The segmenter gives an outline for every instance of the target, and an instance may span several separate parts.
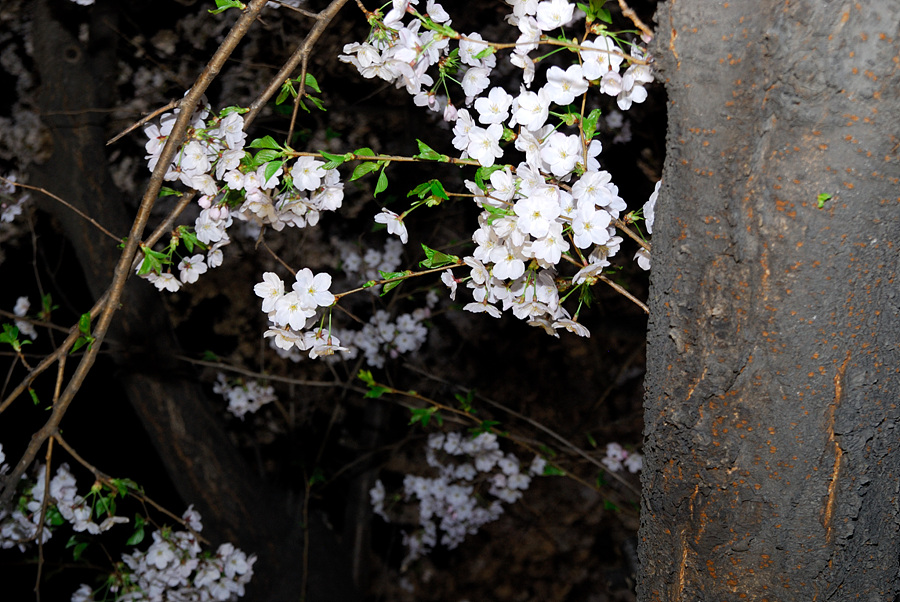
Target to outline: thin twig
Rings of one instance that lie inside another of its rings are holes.
[[[116,241],[117,243],[121,242],[121,237],[116,236],[91,217],[87,215],[74,206],[58,196],[42,188],[9,180],[0,176],[0,181],[9,185],[38,192],[47,196],[62,204],[93,225],[109,237]]]
[[[259,97],[251,104],[249,112],[244,117],[244,125],[245,131],[255,119],[271,97],[275,95],[300,63],[309,55],[313,46],[347,0],[333,0],[325,9],[316,15],[316,22],[305,38],[304,41],[273,78]]]
[[[81,334],[77,323],[69,329],[69,334],[62,344],[58,347],[50,354],[46,356],[0,404],[0,414],[17,398],[23,393],[38,376],[45,371],[55,362],[65,355],[77,339]],[[92,320],[97,317],[105,306],[110,294],[108,290],[94,305],[90,311]]]
[[[106,144],[108,146],[116,142],[127,134],[158,116],[158,115],[176,107],[181,103],[183,99],[173,100],[163,107],[157,109],[131,125],[108,141]]]
[[[69,329],[52,323],[25,316],[18,316],[14,313],[3,310],[0,310],[0,316],[18,321],[26,322],[36,326],[51,329],[62,332],[69,332]]]
[[[494,407],[527,423],[543,432],[579,456],[610,474],[624,486],[639,497],[641,492],[623,477],[611,471],[598,460],[564,437],[546,426],[502,404],[475,392],[473,396]],[[472,390],[455,383],[450,382],[408,363],[404,363],[405,367],[432,380],[468,393]]]
[[[343,387],[346,385],[339,381],[315,381],[303,380],[262,373],[254,371],[244,368],[221,362],[214,362],[194,359],[186,356],[176,355],[175,359],[187,362],[196,365],[208,367],[239,374],[256,379],[285,383],[303,386],[334,388]]]
[[[38,565],[34,589],[36,602],[40,602],[40,584],[44,562],[43,531],[45,527],[46,514],[50,501],[50,486],[53,439],[51,438],[48,443],[47,451],[45,457],[44,489],[42,499],[40,515],[36,536],[38,545]]]
[[[70,445],[64,440],[61,434],[57,432],[53,437],[66,451],[74,460],[93,474],[95,479],[114,489],[119,489],[114,482],[114,478],[98,469],[98,468],[86,460]],[[172,519],[191,531],[198,540],[203,543],[208,545],[209,541],[198,534],[191,529],[189,524],[181,517],[162,506],[149,497],[142,491],[138,492],[130,488],[128,490],[129,495],[145,504],[148,504],[162,514]]]
[[[631,20],[636,27],[641,30],[642,34],[652,39],[653,37],[653,33],[641,20],[636,14],[627,4],[624,0],[618,0],[618,3],[623,15]]]
[[[632,230],[628,226],[624,221],[618,218],[614,218],[614,223],[616,227],[639,244],[643,248],[649,253],[651,250],[651,244],[645,240]]]
[[[649,307],[621,286],[614,282],[604,275],[600,275],[599,279],[606,283],[618,292],[623,295],[636,304],[647,314],[649,314]]]
[[[182,109],[163,148],[144,195],[122,253],[114,271],[112,282],[105,297],[107,301],[104,305],[93,334],[95,342],[83,357],[44,426],[33,435],[24,453],[13,469],[0,483],[0,507],[6,506],[12,498],[18,481],[32,463],[44,441],[55,434],[63,417],[95,361],[124,291],[125,282],[132,272],[132,264],[138,249],[139,242],[164,180],[164,176],[182,143],[196,107],[205,91],[221,70],[228,58],[249,29],[268,0],[252,0],[249,6],[245,9],[200,76],[182,101]],[[67,340],[73,340],[71,333]]]

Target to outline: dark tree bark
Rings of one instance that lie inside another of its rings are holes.
[[[655,53],[670,99],[667,156],[654,236],[649,334],[639,600],[893,600],[900,590],[898,399],[900,395],[900,331],[897,269],[900,211],[900,5],[892,2],[856,4],[795,0],[711,3],[698,0],[672,0],[660,8]],[[834,195],[819,208],[820,192]]]
[[[317,600],[356,600],[348,563],[333,536],[315,514],[305,530],[298,512],[285,505],[286,492],[273,490],[256,478],[228,437],[223,422],[214,413],[195,374],[178,363],[179,345],[158,292],[145,282],[134,281],[130,283],[108,337],[114,347],[118,379],[127,394],[127,398],[144,425],[179,494],[201,512],[205,526],[203,534],[215,544],[228,541],[259,557],[247,600],[296,600],[301,595],[303,537],[311,537],[314,553],[310,562],[309,598]],[[34,61],[41,83],[39,99],[44,125],[49,128],[53,146],[51,158],[30,170],[31,182],[59,195],[115,233],[126,235],[133,220],[106,167],[104,109],[114,104],[115,57],[117,5],[102,1],[92,8],[91,47],[82,45],[45,0],[34,2]],[[90,290],[96,299],[107,289],[119,252],[115,244],[84,219],[54,201],[40,197],[40,207],[56,218],[76,251]],[[129,450],[144,455],[147,450]]]

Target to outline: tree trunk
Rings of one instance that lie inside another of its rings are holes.
[[[891,600],[900,592],[898,547],[900,448],[898,444],[900,337],[897,261],[900,241],[900,157],[900,6],[896,3],[834,3],[800,0],[710,3],[697,0],[672,0],[660,8],[655,53],[670,98],[667,155],[653,241],[642,511],[640,600]],[[819,193],[834,195],[819,207]]]

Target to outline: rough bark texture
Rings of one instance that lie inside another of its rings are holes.
[[[109,335],[120,381],[135,412],[142,421],[179,494],[201,512],[205,527],[203,534],[215,544],[228,541],[259,556],[254,581],[248,591],[248,600],[299,600],[301,586],[303,529],[297,509],[290,511],[283,501],[286,491],[272,491],[251,472],[226,433],[223,422],[214,414],[197,378],[174,359],[180,347],[157,292],[144,282],[131,282]],[[30,171],[31,182],[57,194],[120,236],[128,232],[132,219],[108,172],[104,136],[106,109],[114,100],[107,78],[115,76],[115,5],[101,1],[94,8],[90,48],[82,46],[44,0],[34,4],[34,60],[41,79],[40,99],[43,122],[50,130],[54,149],[48,161]],[[41,208],[55,216],[73,245],[93,296],[98,297],[106,290],[119,252],[115,243],[69,209],[40,197]],[[310,562],[310,600],[356,600],[348,565],[332,535],[314,514],[307,533],[315,553]]]
[[[900,590],[898,551],[900,447],[898,443],[900,339],[897,263],[900,240],[900,73],[900,7],[895,3],[835,3],[791,0],[713,3],[699,0],[673,0],[660,8],[655,52],[670,98],[667,155],[653,244],[642,514],[640,600],[892,600]],[[816,205],[819,192],[835,195],[820,208]]]

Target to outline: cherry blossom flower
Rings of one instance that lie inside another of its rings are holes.
[[[280,297],[276,301],[274,311],[274,322],[280,326],[290,326],[291,329],[299,331],[305,327],[307,319],[315,316],[315,308],[305,307],[301,301],[301,296],[295,291],[291,291]]]
[[[294,187],[301,190],[315,191],[319,186],[326,172],[322,169],[324,162],[316,160],[312,157],[308,156],[304,156],[298,158],[291,169],[291,175]]]
[[[397,214],[389,210],[385,209],[374,217],[375,222],[385,224],[389,234],[397,235],[403,244],[406,244],[408,240],[408,231],[401,217]]]
[[[189,258],[185,258],[180,261],[178,265],[180,272],[180,278],[183,283],[187,284],[196,282],[201,274],[206,273],[208,268],[204,260],[204,255],[196,254]]]
[[[650,270],[651,264],[650,252],[644,248],[642,246],[637,252],[634,257],[638,264],[641,269],[646,271]]]
[[[576,212],[576,216],[572,223],[573,241],[578,248],[587,249],[593,244],[604,244],[610,237],[608,230],[611,218],[609,213],[601,209],[597,209],[591,204],[580,205]]]
[[[618,72],[620,66],[624,59],[620,54],[614,41],[609,36],[600,36],[592,41],[585,41],[581,43],[582,68],[584,77],[590,80],[597,80],[603,77],[608,72]]]
[[[331,287],[332,280],[331,275],[327,273],[321,273],[314,275],[312,271],[308,268],[302,268],[296,275],[296,282],[292,285],[292,289],[298,294],[301,305],[304,309],[314,309],[319,306],[326,307],[332,305],[335,301],[334,295],[327,290]]]
[[[643,214],[645,221],[648,234],[652,234],[655,216],[655,206],[658,196],[662,181],[660,179],[656,184],[653,192],[643,207]]]
[[[553,132],[541,147],[541,158],[549,167],[554,176],[562,177],[572,172],[581,156],[582,150],[581,139],[576,135],[566,135],[560,132]]]
[[[268,313],[275,309],[275,305],[279,298],[284,295],[284,282],[273,272],[265,272],[263,275],[263,282],[257,283],[254,287],[254,293],[263,299],[262,307],[262,311]]]
[[[544,31],[549,31],[564,26],[572,20],[575,6],[566,0],[547,0],[538,3],[536,13],[537,25]]]
[[[471,158],[478,161],[481,165],[486,167],[493,165],[496,159],[502,157],[504,151],[499,147],[499,142],[503,132],[503,126],[498,123],[493,123],[486,129],[475,126],[469,131],[469,143],[467,147],[467,152]]]
[[[513,100],[513,114],[510,123],[511,128],[519,123],[526,129],[532,131],[537,131],[545,124],[549,114],[550,101],[547,97],[547,93],[543,88],[536,93],[526,90],[523,85],[519,95]]]
[[[585,93],[589,86],[583,75],[582,68],[579,64],[570,65],[564,72],[560,67],[554,66],[549,69],[546,76],[547,84],[542,88],[546,90],[547,97],[550,101],[562,106],[571,104],[575,98]]]
[[[181,282],[171,273],[156,274],[152,272],[145,277],[160,291],[165,290],[171,292],[177,292],[181,286]]]
[[[468,98],[473,98],[477,96],[482,92],[490,85],[490,81],[488,77],[490,73],[490,69],[483,67],[472,67],[467,70],[462,79],[462,84],[463,90]]]
[[[541,189],[542,195],[533,195],[517,201],[514,207],[514,211],[519,218],[517,224],[518,229],[537,238],[545,237],[549,231],[550,223],[558,217],[560,212],[557,193],[555,187],[547,186]]]
[[[483,124],[503,123],[509,117],[509,108],[512,103],[513,99],[506,91],[499,87],[494,87],[490,91],[487,97],[481,97],[476,100],[474,104],[474,108],[478,113],[478,120]]]

